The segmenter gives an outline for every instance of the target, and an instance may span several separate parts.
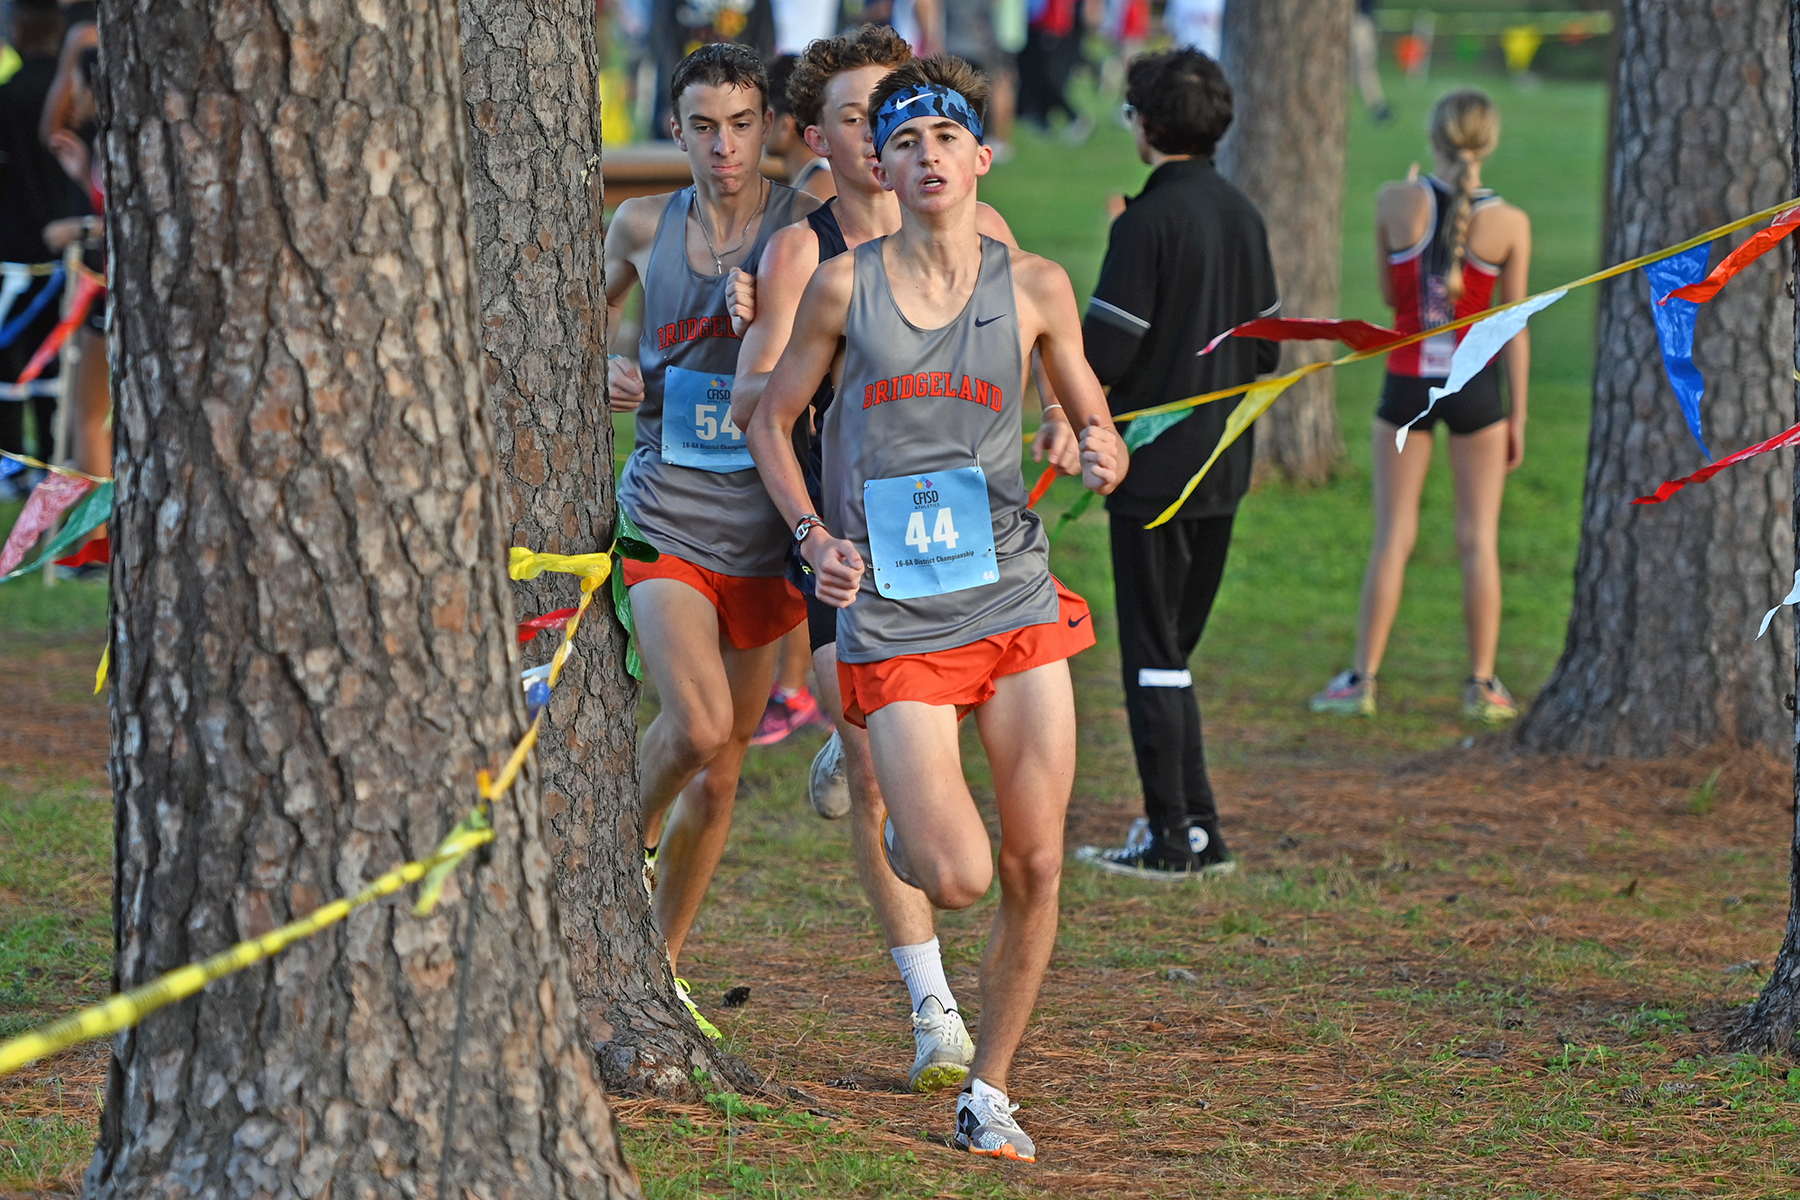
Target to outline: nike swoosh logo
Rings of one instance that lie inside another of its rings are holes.
[[[914,96],[902,101],[895,105],[896,110],[902,109],[922,100],[931,99],[934,93],[926,92]]]
[[[977,318],[974,323],[978,328],[994,322],[1009,314],[1001,314],[996,316],[983,319]]]
[[[1068,626],[1072,629],[1079,627],[1082,623],[1088,619],[1089,614],[1083,614],[1080,618],[1068,618]]]

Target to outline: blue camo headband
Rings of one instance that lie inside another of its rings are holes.
[[[974,108],[962,94],[946,86],[935,84],[926,84],[903,88],[887,98],[873,116],[875,154],[880,155],[889,139],[902,124],[917,117],[931,115],[946,117],[965,127],[980,141],[984,135],[983,123]]]

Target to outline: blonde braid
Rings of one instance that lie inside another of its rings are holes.
[[[1447,291],[1451,300],[1459,299],[1464,290],[1463,265],[1467,255],[1467,238],[1474,205],[1474,189],[1471,185],[1475,156],[1470,150],[1459,150],[1455,179],[1451,181],[1454,193],[1446,229],[1449,240],[1449,264],[1446,274]]]
[[[1453,178],[1445,181],[1454,193],[1443,236],[1448,243],[1449,265],[1446,274],[1447,291],[1452,301],[1460,297],[1464,291],[1463,266],[1467,256],[1467,241],[1475,200],[1474,178],[1480,161],[1496,147],[1499,133],[1499,117],[1490,98],[1476,89],[1467,89],[1446,94],[1435,106],[1427,126],[1433,146],[1444,158],[1454,158]]]

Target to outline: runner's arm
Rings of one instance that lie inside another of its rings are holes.
[[[647,253],[654,236],[658,217],[667,196],[628,199],[621,204],[606,232],[604,247],[604,266],[606,285],[606,345],[611,348],[622,320],[625,303],[639,279],[637,260]],[[623,354],[608,353],[608,396],[612,412],[633,412],[644,400],[643,380],[637,362]]]
[[[1508,470],[1516,469],[1523,460],[1527,416],[1530,361],[1529,330],[1521,329],[1502,350],[1510,393]],[[1508,204],[1508,216],[1512,218],[1516,227],[1502,270],[1500,282],[1501,301],[1505,303],[1523,299],[1529,294],[1528,274],[1531,251],[1531,230],[1528,215]]]
[[[1114,425],[1105,394],[1087,358],[1079,312],[1067,274],[1054,262],[1031,255],[1015,255],[1015,282],[1018,294],[1033,310],[1026,328],[1034,330],[1044,368],[1072,426],[1079,431],[1080,463],[1084,485],[1103,495],[1110,494],[1124,478],[1130,465],[1127,450]]]
[[[790,338],[802,296],[819,263],[818,235],[806,224],[797,224],[778,231],[767,243],[755,279],[754,317],[742,337],[732,395],[732,419],[739,428],[747,431],[770,377]]]
[[[793,331],[766,385],[747,428],[747,442],[767,490],[790,529],[813,511],[792,441],[792,427],[805,412],[820,383],[830,371],[843,334],[854,281],[854,256],[844,255],[821,266],[807,284],[793,323]],[[853,545],[820,526],[810,531],[800,550],[817,578],[816,594],[823,602],[844,608],[855,599],[864,564]]]
[[[1080,472],[1078,439],[1044,372],[1040,354],[1034,349],[1031,359],[1031,372],[1040,396],[1043,418],[1032,444],[1033,461],[1043,462],[1046,458],[1064,475],[1074,475]],[[987,203],[977,203],[977,229],[981,234],[1001,241],[1014,251],[1020,248],[1008,224],[1000,213]]]

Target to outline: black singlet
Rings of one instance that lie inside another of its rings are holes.
[[[822,444],[816,432],[836,393],[828,372],[814,396],[807,419],[795,422],[793,438],[808,494],[816,511],[822,508],[823,474]],[[796,550],[789,563],[789,578],[804,594],[807,602],[810,646],[814,651],[835,641],[837,609],[819,601],[813,593],[813,581]],[[846,252],[848,247],[836,217],[835,197],[808,213],[805,219],[818,237],[820,264]]]

